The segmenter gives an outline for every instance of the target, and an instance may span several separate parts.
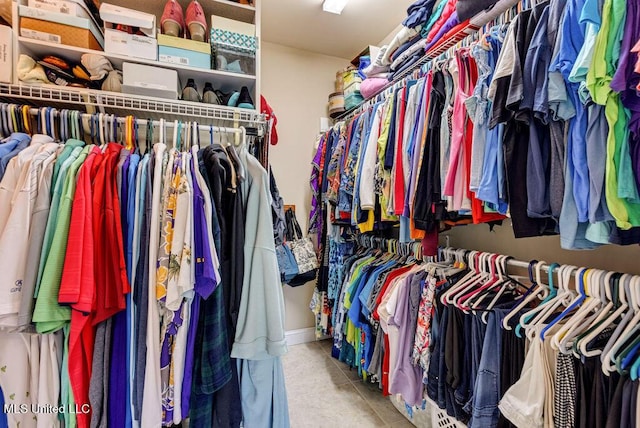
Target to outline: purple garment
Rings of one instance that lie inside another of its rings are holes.
[[[410,274],[400,286],[395,314],[389,321],[389,325],[397,326],[399,330],[399,348],[394,370],[395,374],[389,388],[389,392],[393,394],[400,393],[408,405],[415,406],[422,406],[423,394],[423,370],[421,366],[412,364],[412,353],[415,335],[415,326],[421,294],[421,285],[423,281],[418,274]]]
[[[636,88],[640,80],[640,75],[634,72],[634,67],[638,60],[638,54],[631,51],[636,41],[640,39],[640,29],[639,6],[637,1],[629,1],[627,5],[626,19],[620,52],[620,56],[618,64],[618,68],[610,84],[611,89],[620,93],[620,98],[622,103],[630,112],[629,126],[630,132],[629,150],[637,187],[640,189],[640,98],[637,94]]]
[[[109,369],[109,380],[104,380],[109,382],[109,397],[108,418],[110,426],[125,426],[126,410],[128,403],[126,399],[129,378],[127,368],[128,355],[126,351],[127,347],[127,329],[126,311],[119,311],[113,318],[112,342],[111,353],[111,363]]]
[[[126,411],[128,404],[127,400],[122,398],[127,396],[128,385],[128,372],[127,364],[128,360],[127,345],[127,318],[126,311],[122,311],[113,316],[113,322],[111,356],[111,364],[109,370],[109,398],[108,419],[111,426],[125,426],[126,415]],[[123,231],[123,237],[127,238],[127,217],[128,195],[128,170],[130,162],[129,152],[124,150],[121,152],[127,156],[122,165],[121,172],[122,176],[120,186],[118,190],[120,205],[121,223],[121,227]],[[124,238],[123,245],[125,250],[125,254],[130,243]],[[123,373],[127,374],[123,377]]]
[[[211,252],[210,243],[212,240],[208,230],[205,212],[205,201],[203,193],[198,184],[195,173],[195,166],[191,157],[191,173],[193,185],[193,202],[194,224],[194,252],[196,264],[195,267],[195,292],[203,298],[206,299],[213,293],[217,285],[214,265],[213,260],[209,258]]]
[[[310,180],[310,184],[312,192],[311,208],[310,213],[309,229],[308,233],[319,233],[322,229],[320,226],[322,220],[320,217],[320,201],[321,197],[320,192],[320,164],[325,143],[326,143],[326,137],[322,136],[315,155],[312,162],[312,171]]]
[[[206,222],[204,196],[197,182],[193,157],[191,159],[191,172],[193,187],[194,231],[194,254],[196,262],[195,294],[191,308],[191,315],[188,329],[181,399],[181,411],[184,418],[189,414],[193,376],[193,370],[196,335],[199,317],[201,298],[207,299],[214,291],[218,284],[215,279],[213,260],[208,259],[211,250],[209,245],[210,241],[204,237],[208,230]]]
[[[442,37],[455,27],[460,24],[458,17],[457,11],[454,11],[447,21],[443,25],[430,43],[426,46],[425,51],[428,52],[433,46],[439,42]]]

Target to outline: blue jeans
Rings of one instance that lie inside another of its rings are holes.
[[[501,319],[509,312],[509,309],[495,309],[489,314],[478,373],[474,389],[472,412],[471,418],[468,424],[469,428],[491,428],[497,426],[499,418],[498,404],[500,399],[500,376],[502,345]]]

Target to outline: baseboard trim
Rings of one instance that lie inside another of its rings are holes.
[[[315,328],[312,327],[308,328],[285,331],[285,337],[289,346],[313,342],[317,340],[315,334]]]

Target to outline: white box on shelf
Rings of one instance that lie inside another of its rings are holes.
[[[153,60],[157,60],[158,48],[156,37],[156,19],[155,15],[145,13],[121,7],[106,3],[102,3],[100,10],[100,14],[105,26],[105,52],[121,55]],[[132,34],[115,29],[119,25],[138,28],[144,35]]]
[[[91,19],[89,12],[78,2],[71,0],[28,0],[27,6],[45,11],[54,12],[84,18]]]
[[[132,94],[171,99],[178,99],[180,89],[177,71],[169,69],[132,63],[123,62],[123,77],[122,92]]]
[[[12,71],[14,67],[13,60],[13,51],[12,30],[9,26],[0,25],[0,82],[7,83],[12,83]]]

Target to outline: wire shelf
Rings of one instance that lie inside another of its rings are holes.
[[[16,102],[20,100],[29,100],[42,105],[60,104],[64,107],[83,105],[88,113],[95,111],[104,113],[135,114],[141,117],[164,118],[173,120],[177,116],[197,120],[202,123],[229,122],[238,122],[244,124],[262,124],[266,121],[263,115],[254,110],[242,109],[199,103],[175,100],[171,100],[127,94],[47,85],[29,85],[0,83],[0,99],[5,102]]]

